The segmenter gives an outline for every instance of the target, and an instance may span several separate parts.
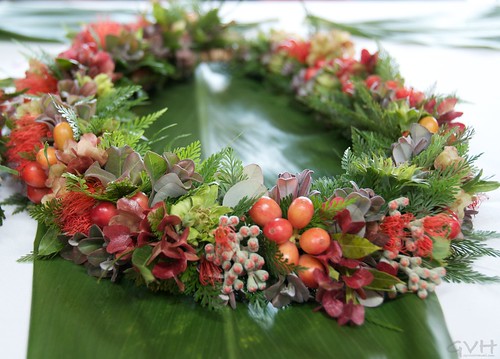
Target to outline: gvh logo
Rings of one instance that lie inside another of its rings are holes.
[[[495,353],[495,349],[498,345],[493,340],[489,340],[489,341],[481,339],[482,340],[470,341],[455,341],[447,348],[451,352],[456,352],[459,358],[474,357],[478,358],[485,357],[494,357]]]

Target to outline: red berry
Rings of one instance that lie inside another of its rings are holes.
[[[313,274],[315,269],[325,272],[323,264],[317,259],[311,255],[307,254],[304,254],[300,256],[298,264],[299,266],[305,268],[302,270],[298,270],[298,274],[300,278],[307,287],[312,288],[318,288],[318,284],[314,278]]]
[[[38,188],[46,188],[45,183],[47,179],[47,175],[46,175],[45,171],[39,163],[32,161],[34,162],[28,162],[22,170],[21,173],[21,177],[26,184],[33,187]]]
[[[136,201],[144,210],[149,209],[149,199],[146,194],[142,192],[139,192],[130,198],[130,199]]]
[[[262,227],[266,225],[270,221],[276,218],[282,218],[282,212],[280,207],[276,201],[267,196],[263,196],[253,205],[249,212],[251,219],[257,224]]]
[[[293,228],[291,224],[287,219],[280,218],[276,218],[268,222],[264,227],[263,232],[266,237],[270,240],[280,244],[288,241],[293,234]]]
[[[312,201],[307,197],[302,196],[295,199],[291,204],[288,210],[287,214],[287,218],[290,222],[294,228],[301,229],[307,226],[310,222],[313,216],[314,212],[314,207]]]
[[[289,264],[298,265],[299,259],[299,253],[298,249],[296,245],[290,241],[287,241],[281,244],[280,244],[278,248],[279,250],[282,254],[282,259],[288,263]]]
[[[36,204],[42,203],[41,202],[42,198],[47,194],[51,193],[53,189],[47,188],[36,188],[28,185],[27,188],[27,196],[30,201]]]
[[[115,204],[108,202],[101,202],[92,209],[90,213],[92,223],[97,225],[102,228],[108,225],[112,217],[118,215],[118,211]]]
[[[330,241],[331,241],[329,233],[323,229],[315,227],[307,230],[301,236],[299,240],[300,247],[307,253],[315,255],[319,254],[325,251],[330,245]]]

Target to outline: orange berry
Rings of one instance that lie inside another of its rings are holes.
[[[437,133],[439,129],[439,124],[437,120],[433,117],[431,116],[427,116],[422,118],[421,118],[418,123],[424,127],[432,133]]]
[[[64,148],[64,144],[65,144],[67,140],[74,140],[73,133],[73,132],[69,123],[65,122],[61,122],[55,126],[53,133],[54,139],[55,147],[61,150]]]
[[[37,162],[41,165],[43,169],[47,169],[52,165],[56,164],[57,163],[56,152],[54,148],[52,147],[47,147],[46,149],[44,148],[40,149],[37,154],[36,157]]]

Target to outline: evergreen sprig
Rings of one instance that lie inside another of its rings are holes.
[[[222,157],[220,161],[220,167],[218,172],[216,176],[215,176],[220,188],[220,194],[223,196],[227,191],[230,188],[240,181],[247,179],[247,177],[243,171],[244,168],[242,162],[236,155],[233,149],[228,147],[223,152]]]
[[[31,202],[27,197],[20,193],[14,193],[12,195],[0,202],[0,205],[15,206],[15,208],[12,214],[15,214],[23,212],[29,209]]]
[[[30,206],[28,211],[30,216],[37,221],[43,223],[48,226],[52,226],[56,224],[58,219],[57,215],[60,213],[61,205],[60,200],[54,199],[45,203],[45,204]]]
[[[200,165],[198,171],[203,178],[206,183],[213,182],[217,180],[217,174],[221,165],[227,149],[224,149],[220,151],[213,154],[203,161]]]
[[[129,86],[118,87],[98,99],[96,107],[96,113],[98,113],[100,117],[113,117],[117,114],[129,110],[145,101],[144,96],[138,96],[133,100],[134,95],[141,93],[142,88],[138,85],[131,85]]]
[[[197,140],[184,147],[180,147],[173,150],[174,153],[178,156],[180,160],[188,159],[192,159],[197,167],[200,163],[202,151],[201,141]]]

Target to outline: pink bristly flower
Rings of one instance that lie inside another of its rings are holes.
[[[27,93],[36,95],[37,94],[44,93],[42,94],[51,93],[55,94],[58,92],[57,87],[58,80],[52,75],[46,65],[36,60],[32,59],[29,63],[30,67],[25,73],[25,78],[16,80],[15,82],[16,90],[20,91],[28,89]]]
[[[409,233],[405,231],[408,225],[415,217],[411,214],[407,213],[407,214],[388,216],[384,219],[380,226],[381,232],[389,236],[389,240],[384,247],[384,249],[393,252],[397,253],[404,250],[404,239],[409,238]]]
[[[89,230],[93,223],[90,215],[91,209],[95,206],[97,202],[94,198],[90,197],[83,193],[79,192],[67,191],[61,198],[61,204],[59,212],[56,217],[63,234],[71,236],[77,233],[81,233],[88,235]]]
[[[76,36],[73,42],[73,46],[80,47],[84,44],[97,43],[102,49],[106,49],[106,37],[109,35],[117,36],[121,34],[127,28],[122,24],[107,20],[99,21],[95,23],[89,24]]]
[[[367,72],[369,73],[373,73],[378,61],[378,52],[375,52],[373,55],[369,53],[369,51],[365,49],[362,49],[360,63],[365,66]]]
[[[305,64],[308,56],[310,52],[311,43],[306,41],[297,41],[292,39],[284,42],[279,45],[277,49],[286,53],[291,57],[295,59],[302,64]]]
[[[93,43],[83,43],[85,44],[75,45],[70,49],[59,54],[58,57],[76,61],[81,65],[85,67],[85,74],[93,78],[100,74],[106,74],[112,78],[117,77],[114,75],[115,65],[109,53],[98,50],[97,46]]]
[[[202,258],[200,262],[199,269],[199,280],[201,284],[205,286],[209,284],[213,287],[216,285],[214,284],[222,282],[222,269],[218,266],[213,263],[214,262],[209,261],[204,258]]]
[[[35,122],[36,116],[29,115],[25,115],[15,122],[15,127],[8,138],[6,156],[8,161],[13,167],[15,169],[20,171],[29,161],[24,155],[29,154],[35,156],[37,150],[43,147],[43,140],[52,136],[46,124],[37,122]]]

